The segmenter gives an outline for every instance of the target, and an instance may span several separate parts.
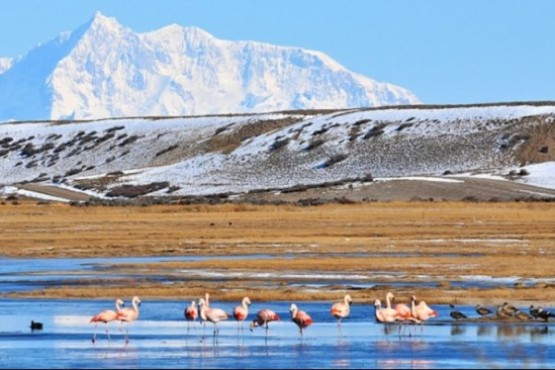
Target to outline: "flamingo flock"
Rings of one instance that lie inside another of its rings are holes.
[[[249,297],[244,297],[238,305],[229,313],[222,309],[210,306],[210,294],[206,293],[205,297],[193,301],[184,309],[183,314],[188,323],[188,333],[192,322],[193,328],[197,320],[201,321],[204,326],[208,321],[213,324],[213,338],[216,343],[219,333],[219,323],[233,318],[237,323],[237,331],[243,334],[245,323],[248,319],[250,307],[252,303]],[[384,328],[387,332],[387,324],[393,323],[406,324],[412,323],[422,324],[431,319],[439,316],[438,312],[430,307],[422,300],[418,302],[414,295],[410,297],[410,305],[403,303],[395,303],[395,295],[389,291],[385,297],[385,307],[379,299],[374,300],[374,318],[377,323],[386,324]],[[139,308],[141,301],[136,295],[131,302],[131,307],[125,307],[124,302],[119,298],[115,300],[115,310],[109,309],[104,310],[94,315],[89,322],[96,324],[91,342],[96,343],[98,324],[104,324],[107,340],[111,341],[108,324],[112,322],[120,322],[120,332],[125,340],[125,344],[129,342],[128,328],[130,324],[139,318]],[[550,318],[554,318],[555,314],[541,307],[530,306],[528,314],[505,302],[494,310],[477,304],[476,312],[480,317],[498,320],[516,319],[523,321],[539,320],[548,322]],[[280,316],[268,307],[258,310],[248,327],[252,333],[256,327],[264,327],[267,341],[270,323],[281,320]],[[290,320],[299,328],[299,338],[303,339],[303,332],[315,322],[307,312],[300,309],[297,304],[292,303],[289,310]],[[347,294],[340,301],[332,303],[329,313],[336,321],[340,332],[342,321],[350,316],[352,300],[351,296]],[[456,310],[454,305],[450,304],[450,317],[456,321],[467,320],[468,316],[461,312]]]
[[[206,293],[205,297],[193,301],[183,310],[183,315],[188,324],[188,332],[192,323],[194,329],[195,321],[200,320],[204,325],[207,321],[213,324],[213,337],[216,342],[219,332],[218,323],[233,318],[237,323],[237,331],[242,333],[244,329],[244,324],[249,315],[249,308],[251,301],[249,297],[244,297],[239,305],[234,308],[229,315],[225,310],[210,306],[210,294]],[[398,304],[393,307],[391,303],[394,298],[393,293],[387,293],[386,298],[386,307],[382,308],[380,300],[375,301],[375,313],[376,321],[380,323],[388,323],[398,321],[405,321],[422,322],[427,320],[431,317],[437,316],[437,312],[431,309],[422,301],[416,305],[414,295],[410,308],[405,304]],[[134,296],[131,302],[131,307],[125,307],[124,302],[118,298],[115,302],[115,310],[108,309],[100,312],[93,316],[89,322],[95,324],[92,342],[96,342],[98,325],[104,323],[106,334],[109,342],[111,339],[108,328],[109,322],[120,321],[120,333],[124,336],[125,342],[129,342],[128,325],[139,318],[139,309],[141,302],[140,297]],[[265,308],[259,310],[249,325],[251,333],[256,327],[265,327],[266,340],[268,337],[269,323],[281,320],[279,315],[271,309]],[[289,310],[291,321],[298,327],[301,340],[305,330],[314,323],[312,317],[293,303]],[[340,329],[342,321],[350,316],[350,307],[353,301],[350,295],[345,295],[341,301],[333,303],[330,310],[330,315],[337,320],[337,324]]]

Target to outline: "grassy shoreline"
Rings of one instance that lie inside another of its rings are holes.
[[[349,292],[358,302],[370,302],[385,295],[385,291],[395,291],[400,300],[407,302],[412,293],[432,303],[449,303],[502,302],[508,300],[546,303],[555,301],[555,284],[541,282],[551,279],[555,257],[555,208],[553,203],[529,202],[477,203],[469,202],[394,202],[347,204],[330,204],[312,207],[234,204],[214,205],[177,205],[138,207],[75,207],[57,203],[37,205],[34,201],[0,205],[0,255],[12,258],[63,258],[165,256],[215,256],[269,254],[271,259],[237,258],[233,260],[212,260],[192,262],[167,262],[110,266],[95,279],[84,279],[73,286],[63,282],[58,286],[9,296],[44,298],[108,298],[134,295],[138,290],[142,296],[159,299],[174,299],[202,296],[207,290],[220,300],[238,300],[246,294],[259,301],[278,300],[334,300]],[[377,271],[401,276],[397,282],[375,279],[383,285],[363,289],[335,283],[320,288],[292,286],[289,278],[278,278],[284,272],[324,274],[371,275]],[[495,278],[517,277],[540,280],[537,284],[520,284],[471,289],[452,287],[449,281],[459,281],[469,276],[487,276]],[[101,274],[142,275],[139,281],[106,279]],[[199,271],[221,272],[224,277],[219,281],[194,274]],[[250,274],[264,271],[277,275],[272,279],[261,279]],[[241,272],[242,279],[224,276],[234,272]]]

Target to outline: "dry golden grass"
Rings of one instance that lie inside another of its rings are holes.
[[[162,298],[199,296],[205,291],[212,291],[221,299],[237,300],[247,293],[258,300],[289,299],[335,299],[345,293],[344,287],[329,288],[316,290],[290,287],[285,279],[275,278],[265,282],[255,278],[238,281],[206,281],[200,278],[168,285],[152,282],[151,275],[179,277],[179,270],[254,271],[305,271],[351,273],[379,271],[402,273],[407,276],[404,281],[414,281],[414,275],[427,275],[439,284],[437,288],[417,289],[419,297],[435,302],[486,299],[554,300],[554,288],[550,285],[519,289],[456,290],[440,282],[445,278],[456,280],[459,275],[484,275],[499,277],[551,278],[555,261],[555,206],[551,203],[394,202],[310,207],[285,206],[217,205],[126,207],[72,207],[61,204],[39,205],[30,202],[17,205],[8,204],[0,206],[0,254],[13,257],[40,258],[70,257],[216,255],[273,254],[275,258],[260,260],[211,260],[199,262],[178,262],[112,267],[113,273],[140,272],[145,279],[132,286],[115,282],[113,288],[87,282],[76,288],[62,286],[28,294],[34,296],[80,297],[112,297],[116,295],[130,295],[140,287],[143,296]],[[360,300],[371,300],[381,297],[386,288],[349,291]],[[408,296],[415,291],[400,287],[397,291]]]

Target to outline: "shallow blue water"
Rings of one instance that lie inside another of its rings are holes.
[[[262,328],[258,328],[252,333],[246,329],[242,335],[234,322],[221,323],[218,341],[213,340],[211,323],[204,329],[197,323],[195,329],[189,329],[182,315],[190,299],[179,301],[143,301],[139,320],[129,327],[130,342],[126,344],[118,330],[119,324],[110,323],[111,342],[107,340],[103,327],[99,327],[96,344],[90,342],[95,326],[87,322],[93,314],[113,306],[113,301],[0,299],[0,368],[256,368],[497,368],[546,368],[555,365],[555,325],[540,323],[475,323],[455,324],[450,320],[448,306],[435,306],[441,317],[430,320],[425,326],[390,326],[386,333],[385,326],[373,322],[373,306],[353,304],[350,317],[344,322],[341,332],[329,312],[330,302],[297,303],[301,309],[307,311],[316,322],[306,330],[302,340],[296,327],[289,319],[289,302],[252,303],[250,318],[258,309],[271,308],[281,316],[282,320],[271,324],[267,341]],[[230,312],[236,304],[219,302],[213,299],[211,305]],[[31,319],[45,324],[42,331],[31,332],[29,325]],[[472,307],[462,306],[456,308],[472,317],[476,316]]]

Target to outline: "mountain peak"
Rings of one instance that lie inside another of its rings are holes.
[[[324,53],[296,47],[288,47],[256,42],[220,40],[198,27],[172,24],[156,31],[140,34],[122,25],[114,18],[97,11],[89,22],[52,42],[38,47],[21,60],[14,61],[12,66],[5,70],[0,81],[0,121],[8,119],[57,119],[71,117],[78,119],[135,116],[168,116],[263,112],[296,109],[331,109],[421,103],[412,93],[400,87],[378,82],[349,71]]]
[[[101,29],[115,31],[119,31],[123,26],[118,22],[116,18],[110,17],[105,15],[99,11],[96,11],[94,15],[88,23],[88,29],[95,30]]]
[[[0,57],[0,74],[1,74],[10,68],[13,63],[13,59],[11,58],[4,57]]]

